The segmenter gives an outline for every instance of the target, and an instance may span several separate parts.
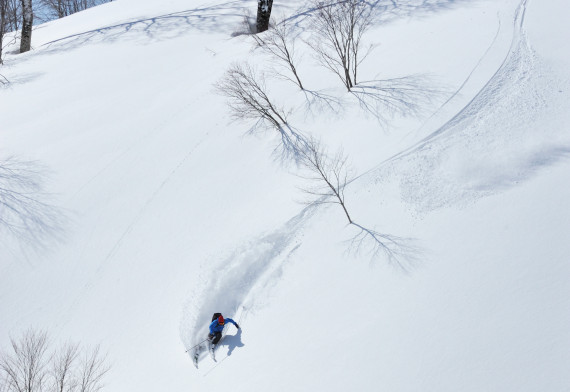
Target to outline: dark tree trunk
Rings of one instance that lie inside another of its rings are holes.
[[[32,0],[21,0],[22,8],[22,16],[23,14],[22,23],[21,40],[20,49],[20,53],[23,53],[29,51],[31,47],[31,39],[32,33],[33,19]]]
[[[3,42],[3,37],[5,29],[6,13],[6,11],[7,5],[5,0],[0,0],[0,65],[3,63],[2,58],[3,52],[2,54]]]
[[[257,32],[262,32],[268,30],[271,11],[273,0],[258,0],[257,20],[256,24]]]

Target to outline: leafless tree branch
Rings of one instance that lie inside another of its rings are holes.
[[[79,383],[78,392],[96,392],[103,388],[103,384],[102,382],[105,375],[110,369],[106,362],[106,356],[101,354],[99,345],[90,352],[86,354],[82,362],[80,375],[79,378]]]
[[[215,85],[216,91],[229,99],[228,103],[233,118],[241,120],[247,119],[260,120],[279,130],[284,125],[287,123],[284,110],[273,104],[266,91],[267,91],[264,74],[259,72],[248,63],[240,64],[235,63],[231,66],[226,73],[222,80]]]
[[[77,12],[108,2],[109,0],[39,0],[39,4],[46,10],[46,15],[43,15],[44,19],[48,20],[65,17]]]
[[[295,40],[293,36],[292,27],[285,18],[283,20],[275,24],[275,26],[264,33],[251,35],[251,37],[255,40],[256,46],[275,60],[277,64],[281,65],[289,70],[293,77],[284,77],[298,85],[302,91],[304,88],[297,71],[297,61],[295,57]]]
[[[313,0],[313,6],[314,10],[312,28],[314,36],[307,44],[314,50],[316,57],[321,64],[339,77],[349,92],[357,83],[358,67],[373,47],[369,47],[362,55],[362,37],[372,23],[372,8],[362,0]]]
[[[214,86],[219,95],[227,96],[232,118],[239,120],[254,120],[256,125],[276,130],[280,137],[280,145],[285,155],[297,154],[297,148],[304,143],[304,136],[287,123],[286,111],[275,104],[268,94],[264,74],[255,70],[250,64],[233,64],[221,81]]]
[[[8,392],[41,392],[46,380],[48,374],[47,369],[49,358],[47,353],[48,347],[47,333],[43,332],[36,332],[32,330],[27,330],[20,340],[11,339],[12,354],[3,354],[0,359],[0,370],[3,372],[6,386]]]
[[[309,139],[302,147],[298,149],[299,153],[298,166],[307,173],[304,177],[302,174],[298,175],[308,181],[308,185],[301,188],[304,193],[310,195],[312,199],[310,203],[333,203],[341,206],[348,220],[349,224],[353,222],[346,207],[344,190],[348,182],[348,175],[347,160],[341,149],[332,157],[327,154],[326,150],[320,142],[314,139]]]
[[[50,392],[74,392],[78,386],[78,382],[77,378],[74,374],[74,367],[79,354],[79,345],[74,343],[67,343],[66,345],[62,346],[58,352],[56,352],[52,359],[50,375],[52,381],[50,387]]]
[[[62,346],[54,353],[50,353],[47,333],[29,330],[24,333],[20,339],[11,338],[11,352],[0,353],[0,392],[97,392],[103,388],[103,378],[110,369],[105,356],[101,354],[99,346],[90,351],[82,351],[78,344],[68,343]]]

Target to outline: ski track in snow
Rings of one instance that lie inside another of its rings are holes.
[[[307,207],[277,230],[260,238],[251,241],[239,247],[207,270],[200,280],[202,286],[195,288],[194,293],[186,304],[180,324],[180,334],[186,348],[190,348],[204,339],[208,332],[207,328],[213,312],[220,312],[230,318],[239,313],[242,320],[246,320],[248,312],[255,308],[263,305],[264,294],[280,277],[285,263],[300,245],[304,225],[314,214],[318,209],[318,205],[312,205]]]
[[[414,207],[420,215],[450,205],[468,205],[483,197],[493,194],[521,182],[543,167],[570,156],[570,145],[568,140],[556,140],[561,138],[560,129],[542,129],[541,123],[556,116],[557,111],[570,106],[567,96],[559,93],[559,86],[569,83],[565,80],[556,78],[532,48],[523,29],[527,0],[522,0],[514,17],[514,33],[510,49],[499,69],[473,99],[455,116],[425,139],[382,164],[370,173],[377,184],[395,180],[399,181],[402,199]],[[536,137],[537,129],[545,136],[540,144],[530,145],[528,141]],[[443,172],[440,167],[455,167],[455,171]],[[498,128],[502,129],[500,133],[493,132]],[[494,155],[499,150],[502,156]]]

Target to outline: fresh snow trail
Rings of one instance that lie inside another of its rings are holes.
[[[201,275],[202,285],[196,289],[187,302],[180,325],[180,334],[186,347],[191,347],[206,336],[210,318],[213,311],[218,311],[231,318],[238,310],[242,309],[239,317],[245,321],[249,312],[253,312],[266,304],[264,300],[267,290],[271,288],[279,277],[288,259],[300,245],[304,227],[318,209],[319,205],[312,205],[307,207],[277,230],[240,246],[222,260],[207,262],[215,265]]]

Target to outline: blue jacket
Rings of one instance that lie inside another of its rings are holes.
[[[223,329],[228,323],[234,324],[237,328],[237,324],[230,318],[225,318],[225,324],[223,325],[219,324],[217,319],[216,319],[210,323],[209,329],[211,334],[216,334],[214,333],[220,332],[221,333]]]

